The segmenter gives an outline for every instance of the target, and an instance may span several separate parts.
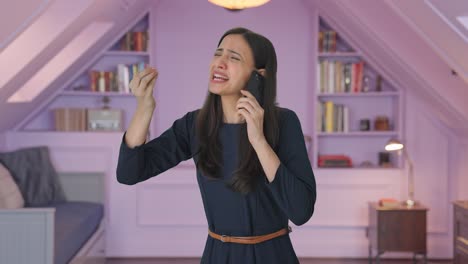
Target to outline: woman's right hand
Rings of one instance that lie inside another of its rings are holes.
[[[156,107],[156,103],[153,94],[153,89],[158,76],[158,71],[154,68],[148,67],[142,71],[135,74],[133,78],[130,82],[129,87],[133,95],[136,97],[139,107],[148,108],[152,110]]]

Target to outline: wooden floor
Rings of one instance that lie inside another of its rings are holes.
[[[146,259],[111,259],[107,260],[106,264],[199,264],[201,259],[195,258],[178,258],[150,259],[144,258]],[[300,264],[367,264],[369,260],[365,259],[300,259]],[[410,260],[387,260],[385,259],[380,261],[381,264],[407,264],[414,263]],[[426,263],[431,264],[451,264],[453,261],[445,260],[446,261],[438,260],[430,260]],[[418,262],[422,264],[422,261]]]

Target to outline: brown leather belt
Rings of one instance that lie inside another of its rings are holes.
[[[268,234],[259,236],[254,236],[242,237],[232,236],[220,235],[208,230],[209,235],[213,238],[221,241],[227,243],[251,244],[255,244],[263,242],[292,232],[292,228],[288,226],[288,228],[284,228],[280,230],[273,233]]]

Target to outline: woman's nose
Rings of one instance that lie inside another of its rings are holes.
[[[226,63],[226,59],[225,56],[220,56],[218,59],[217,64],[216,62],[216,66],[217,68],[226,69],[227,65]]]

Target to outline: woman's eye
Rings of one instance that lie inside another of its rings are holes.
[[[220,56],[220,54],[216,53],[215,52],[214,56]]]
[[[238,60],[239,62],[240,59],[236,57],[231,57],[231,59],[236,60]]]

